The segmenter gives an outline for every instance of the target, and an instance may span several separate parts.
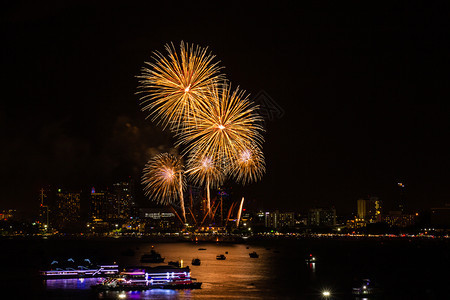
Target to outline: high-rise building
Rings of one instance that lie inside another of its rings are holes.
[[[135,206],[132,190],[129,182],[121,182],[113,184],[111,193],[112,217],[115,219],[129,219],[133,214],[133,209]]]
[[[308,225],[311,226],[328,227],[335,226],[336,224],[336,212],[335,208],[331,207],[332,208],[320,208],[310,209],[308,215]]]
[[[381,202],[378,197],[371,197],[368,199],[358,199],[357,202],[357,218],[365,221],[370,223],[379,222],[381,219],[382,207]]]
[[[277,209],[276,211],[266,214],[266,227],[278,229],[281,228],[291,228],[295,226],[295,213],[291,212],[279,212]]]
[[[92,188],[90,196],[90,216],[91,220],[104,221],[109,220],[112,215],[114,210],[111,201],[112,197],[109,192],[105,191],[96,191],[95,188]]]
[[[55,224],[56,228],[61,229],[69,227],[75,225],[80,219],[80,192],[69,192],[58,189],[56,195],[55,208],[55,212],[53,215],[55,219]]]
[[[37,221],[41,230],[48,231],[50,228],[50,214],[49,203],[49,199],[48,195],[50,191],[47,189],[41,188],[39,195],[40,206],[39,207],[39,215]]]

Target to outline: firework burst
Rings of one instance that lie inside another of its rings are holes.
[[[241,151],[248,148],[253,144],[257,145],[261,145],[263,141],[263,136],[262,117],[257,113],[258,106],[248,99],[248,95],[237,87],[233,92],[227,82],[220,85],[211,87],[210,98],[201,109],[195,111],[197,117],[187,119],[184,128],[175,135],[179,138],[177,145],[186,145],[185,152],[190,152],[192,157],[211,157],[215,160],[229,161]]]
[[[241,183],[245,185],[252,182],[255,182],[261,179],[265,172],[265,162],[263,153],[257,145],[252,147],[240,150],[236,156],[232,160],[231,166],[229,171],[236,181]]]
[[[140,85],[140,92],[145,95],[141,97],[142,111],[149,111],[149,117],[162,123],[164,128],[168,126],[172,130],[180,130],[183,126],[186,118],[195,118],[195,112],[202,107],[207,97],[211,86],[224,79],[224,76],[220,72],[219,62],[214,62],[215,56],[211,55],[207,49],[181,42],[180,47],[180,52],[178,53],[173,45],[166,44],[167,57],[158,52],[154,52],[154,63],[146,62],[147,66],[142,68],[141,76],[138,76]]]
[[[147,162],[146,166],[145,166],[142,178],[142,183],[144,186],[144,194],[160,204],[171,204],[179,200],[181,205],[184,218],[186,221],[184,205],[183,190],[185,187],[185,183],[183,174],[184,170],[184,167],[180,158],[171,154],[165,153],[157,155]]]

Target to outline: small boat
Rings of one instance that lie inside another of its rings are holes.
[[[199,258],[194,258],[196,259],[192,259],[192,265],[194,265],[198,266],[202,263],[201,262]]]
[[[352,289],[352,294],[357,297],[361,297],[366,298],[370,296],[377,296],[381,294],[381,289],[375,284],[371,283],[370,279],[362,279],[362,284],[358,287]]]
[[[225,254],[228,254],[228,251],[226,251]]]
[[[254,251],[250,253],[249,252],[249,256],[252,258],[257,258],[260,256]]]
[[[144,263],[160,263],[164,262],[165,258],[161,257],[161,256],[159,253],[152,249],[150,253],[142,255],[140,261]]]
[[[218,255],[216,257],[217,260],[225,260],[226,258],[226,256],[222,254]]]
[[[315,257],[311,254],[304,260],[308,263],[315,263],[316,261],[316,257]]]
[[[208,250],[205,248],[199,248],[198,250],[202,251],[203,250]]]
[[[181,267],[181,263],[178,261],[170,261],[169,260],[168,265],[172,266],[177,267],[179,267],[177,268]]]
[[[193,281],[196,279],[192,278],[191,279],[191,280],[172,281],[167,284],[162,286],[164,290],[165,289],[200,289],[202,284],[202,282]]]

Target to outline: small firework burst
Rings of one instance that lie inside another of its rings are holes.
[[[183,165],[180,158],[171,154],[164,153],[157,155],[148,161],[144,169],[142,179],[142,183],[144,186],[145,195],[160,204],[169,204],[173,203],[182,197],[182,191],[185,185],[183,177]]]
[[[235,157],[233,157],[230,169],[229,171],[236,180],[244,185],[257,181],[261,179],[265,172],[265,162],[263,153],[258,146],[253,146],[248,148],[240,150]]]

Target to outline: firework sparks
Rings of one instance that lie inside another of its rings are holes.
[[[162,124],[164,128],[169,126],[171,130],[178,130],[183,127],[186,118],[195,118],[196,114],[194,112],[203,106],[211,85],[215,85],[216,82],[224,79],[224,77],[220,72],[219,62],[214,62],[215,57],[209,53],[207,49],[181,42],[180,47],[180,53],[178,54],[173,44],[165,46],[168,53],[167,58],[158,52],[154,52],[154,63],[146,62],[147,67],[142,68],[142,74],[138,76],[140,85],[140,92],[145,95],[140,99],[143,105],[142,110],[151,112],[148,114],[154,121],[158,119]]]
[[[212,156],[194,156],[189,159],[188,168],[186,172],[189,178],[196,184],[206,187],[207,197],[207,210],[208,216],[211,212],[210,189],[217,187],[222,184],[225,178],[225,174],[220,161],[215,160]]]
[[[230,171],[229,171],[236,180],[244,185],[253,182],[255,182],[261,179],[265,172],[265,162],[263,152],[256,146],[248,148],[239,151],[238,155],[233,158],[231,166]]]
[[[186,146],[185,152],[191,152],[194,157],[212,157],[216,160],[223,160],[228,161],[238,153],[243,150],[248,148],[253,144],[260,145],[263,141],[262,132],[263,132],[261,116],[257,112],[258,106],[248,99],[248,95],[244,91],[237,88],[232,92],[230,87],[226,82],[221,86],[212,87],[210,93],[211,97],[204,107],[196,111],[196,118],[189,118],[183,130],[177,133],[177,137],[179,138],[178,145],[185,144]]]
[[[184,205],[183,190],[185,186],[185,183],[183,179],[183,165],[180,158],[167,153],[156,155],[156,156],[149,160],[144,169],[142,180],[145,195],[149,197],[158,203],[163,204],[171,204],[175,202],[179,199],[184,219],[186,221]]]

